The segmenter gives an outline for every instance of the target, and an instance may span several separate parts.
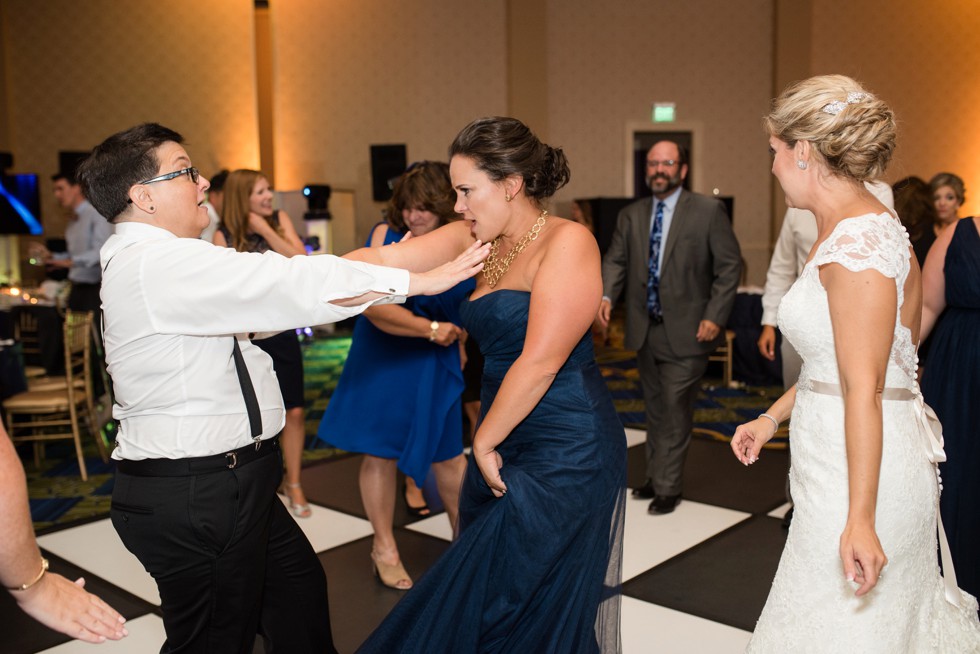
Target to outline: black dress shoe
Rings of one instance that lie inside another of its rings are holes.
[[[655,498],[656,494],[653,488],[651,480],[648,479],[642,486],[632,489],[631,496],[635,499],[640,499],[647,500]]]
[[[673,512],[675,508],[680,501],[682,495],[678,494],[679,495],[665,496],[657,496],[650,504],[648,508],[648,513],[653,514],[667,514]]]

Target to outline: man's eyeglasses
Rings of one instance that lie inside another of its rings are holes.
[[[676,165],[679,162],[675,160],[655,161],[657,160],[647,160],[646,164],[650,168],[657,168],[661,166],[666,168],[670,168]]]
[[[138,185],[142,185],[171,180],[186,174],[193,183],[197,184],[200,176],[199,171],[196,167],[190,167],[173,172],[164,174],[139,182]],[[127,203],[131,204],[133,199],[128,199]]]

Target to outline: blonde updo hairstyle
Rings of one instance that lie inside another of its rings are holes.
[[[864,89],[854,79],[841,75],[823,75],[792,83],[773,102],[771,111],[764,119],[764,126],[768,133],[793,147],[799,141],[809,141],[812,152],[833,175],[863,182],[881,178],[895,149],[896,127],[894,115],[886,104]]]

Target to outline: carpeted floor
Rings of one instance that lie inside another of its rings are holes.
[[[86,461],[89,471],[89,481],[82,481],[72,452],[67,444],[48,444],[46,456],[40,468],[35,467],[28,447],[22,451],[27,472],[32,516],[36,530],[40,532],[105,516],[108,512],[113,483],[113,463],[105,464],[98,458],[94,443],[86,443]],[[326,446],[315,438],[317,427],[342,370],[350,344],[350,335],[311,338],[304,341],[307,449],[304,453],[304,464],[344,455],[342,451]],[[725,388],[719,381],[722,370],[709,368],[697,401],[695,416],[695,436],[710,440],[728,441],[737,425],[765,410],[782,392],[781,387],[751,387]],[[610,345],[597,345],[597,357],[623,423],[628,427],[644,428],[644,415],[635,355],[621,348],[621,335],[614,330]],[[769,445],[775,448],[786,448],[785,431]]]

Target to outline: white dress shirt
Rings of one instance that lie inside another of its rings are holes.
[[[802,272],[804,266],[817,237],[816,219],[810,211],[792,208],[786,212],[767,273],[765,288],[762,300],[763,312],[761,325],[777,326],[777,311],[782,298]],[[890,187],[882,181],[865,182],[866,188],[889,209],[894,209],[893,195]]]
[[[107,366],[115,394],[114,417],[120,421],[114,459],[187,458],[227,452],[251,443],[250,427],[233,358],[233,334],[237,336],[260,405],[264,439],[274,437],[284,426],[285,414],[280,390],[270,357],[247,340],[248,332],[271,332],[336,321],[358,314],[373,304],[404,300],[410,280],[407,271],[340,259],[329,255],[287,258],[275,253],[241,253],[197,239],[179,238],[170,232],[144,223],[123,222],[102,249],[102,295]],[[355,307],[339,307],[329,301],[373,292],[386,293],[384,298]]]

